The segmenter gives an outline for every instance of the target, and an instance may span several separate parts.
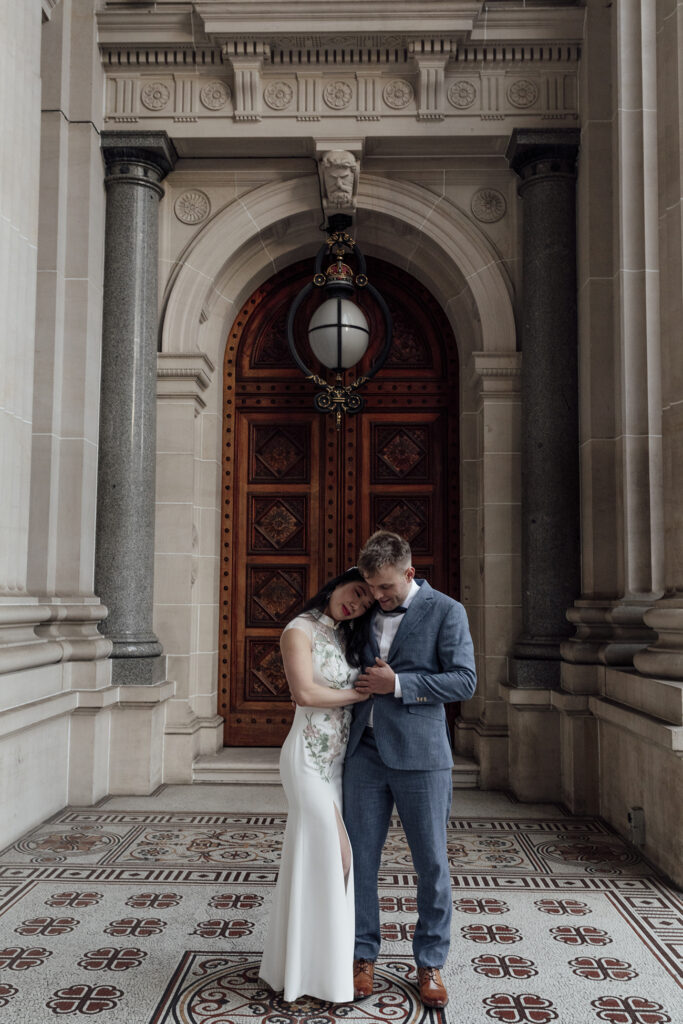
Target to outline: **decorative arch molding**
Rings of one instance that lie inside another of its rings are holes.
[[[310,178],[306,177],[261,186],[218,211],[181,256],[178,269],[168,285],[162,311],[161,351],[168,354],[188,354],[203,350],[219,363],[227,334],[242,302],[261,282],[278,270],[311,252],[319,242],[317,206],[313,208]],[[418,185],[365,174],[361,182],[357,206],[363,214],[359,239],[365,252],[395,262],[427,284],[445,309],[458,339],[460,364],[464,366],[473,350],[511,354],[517,348],[511,288],[503,260],[470,218],[445,197],[440,197]]]

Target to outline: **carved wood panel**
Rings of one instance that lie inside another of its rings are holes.
[[[366,407],[360,415],[346,418],[342,431],[336,431],[332,417],[318,414],[313,407],[314,389],[294,367],[286,345],[284,319],[292,299],[312,274],[312,260],[289,268],[256,291],[241,310],[228,340],[224,376],[223,527],[219,653],[219,712],[226,719],[225,742],[229,745],[281,745],[293,713],[279,651],[280,631],[324,581],[355,562],[361,542],[376,528],[395,529],[411,541],[417,571],[436,587],[457,595],[457,361],[450,326],[427,290],[396,268],[368,259],[368,274],[387,300],[394,316],[395,338],[391,360],[365,391]],[[376,309],[365,308],[376,337],[382,328]],[[371,349],[365,365],[375,357]]]

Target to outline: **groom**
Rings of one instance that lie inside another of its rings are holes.
[[[366,667],[354,685],[372,698],[356,705],[346,755],[344,777],[344,819],[353,850],[356,926],[354,961],[354,999],[372,995],[374,966],[380,947],[378,871],[394,803],[404,828],[417,874],[418,919],[413,941],[421,1000],[427,1007],[442,1008],[449,1000],[439,972],[449,951],[452,903],[446,844],[446,828],[452,797],[452,757],[443,704],[472,697],[476,683],[473,649],[465,610],[457,601],[431,588],[425,580],[415,581],[409,544],[397,534],[381,530],[371,536],[359,554],[358,566],[378,603],[365,653]]]

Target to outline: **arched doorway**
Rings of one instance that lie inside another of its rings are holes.
[[[395,338],[390,358],[378,377],[364,392],[367,404],[361,415],[347,418],[338,432],[331,417],[313,409],[313,388],[294,366],[287,347],[285,324],[289,304],[312,273],[312,260],[299,263],[274,276],[251,296],[234,322],[226,348],[223,379],[224,394],[221,577],[218,710],[225,720],[224,744],[231,746],[279,746],[286,736],[292,712],[279,653],[280,630],[323,581],[354,562],[363,539],[377,528],[393,529],[410,539],[417,571],[439,589],[458,596],[458,355],[450,324],[429,291],[412,276],[383,261],[368,259],[369,277],[386,298],[394,319]],[[365,310],[378,335],[382,333],[374,307]]]

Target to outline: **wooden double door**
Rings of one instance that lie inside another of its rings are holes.
[[[314,389],[294,366],[286,343],[286,314],[293,298],[312,275],[312,260],[296,265],[260,287],[239,312],[228,341],[224,371],[223,510],[219,658],[219,712],[225,719],[226,746],[280,746],[287,733],[293,712],[279,652],[280,631],[326,580],[355,563],[362,541],[376,529],[385,528],[405,536],[411,544],[417,573],[445,592],[458,595],[458,424],[456,347],[449,324],[429,292],[412,277],[381,261],[368,260],[369,277],[386,299],[393,315],[395,336],[390,358],[376,380],[364,390],[367,405],[359,415],[347,416],[339,432],[331,415],[318,413],[313,406]],[[370,304],[365,310],[376,336],[382,335],[378,314]]]

